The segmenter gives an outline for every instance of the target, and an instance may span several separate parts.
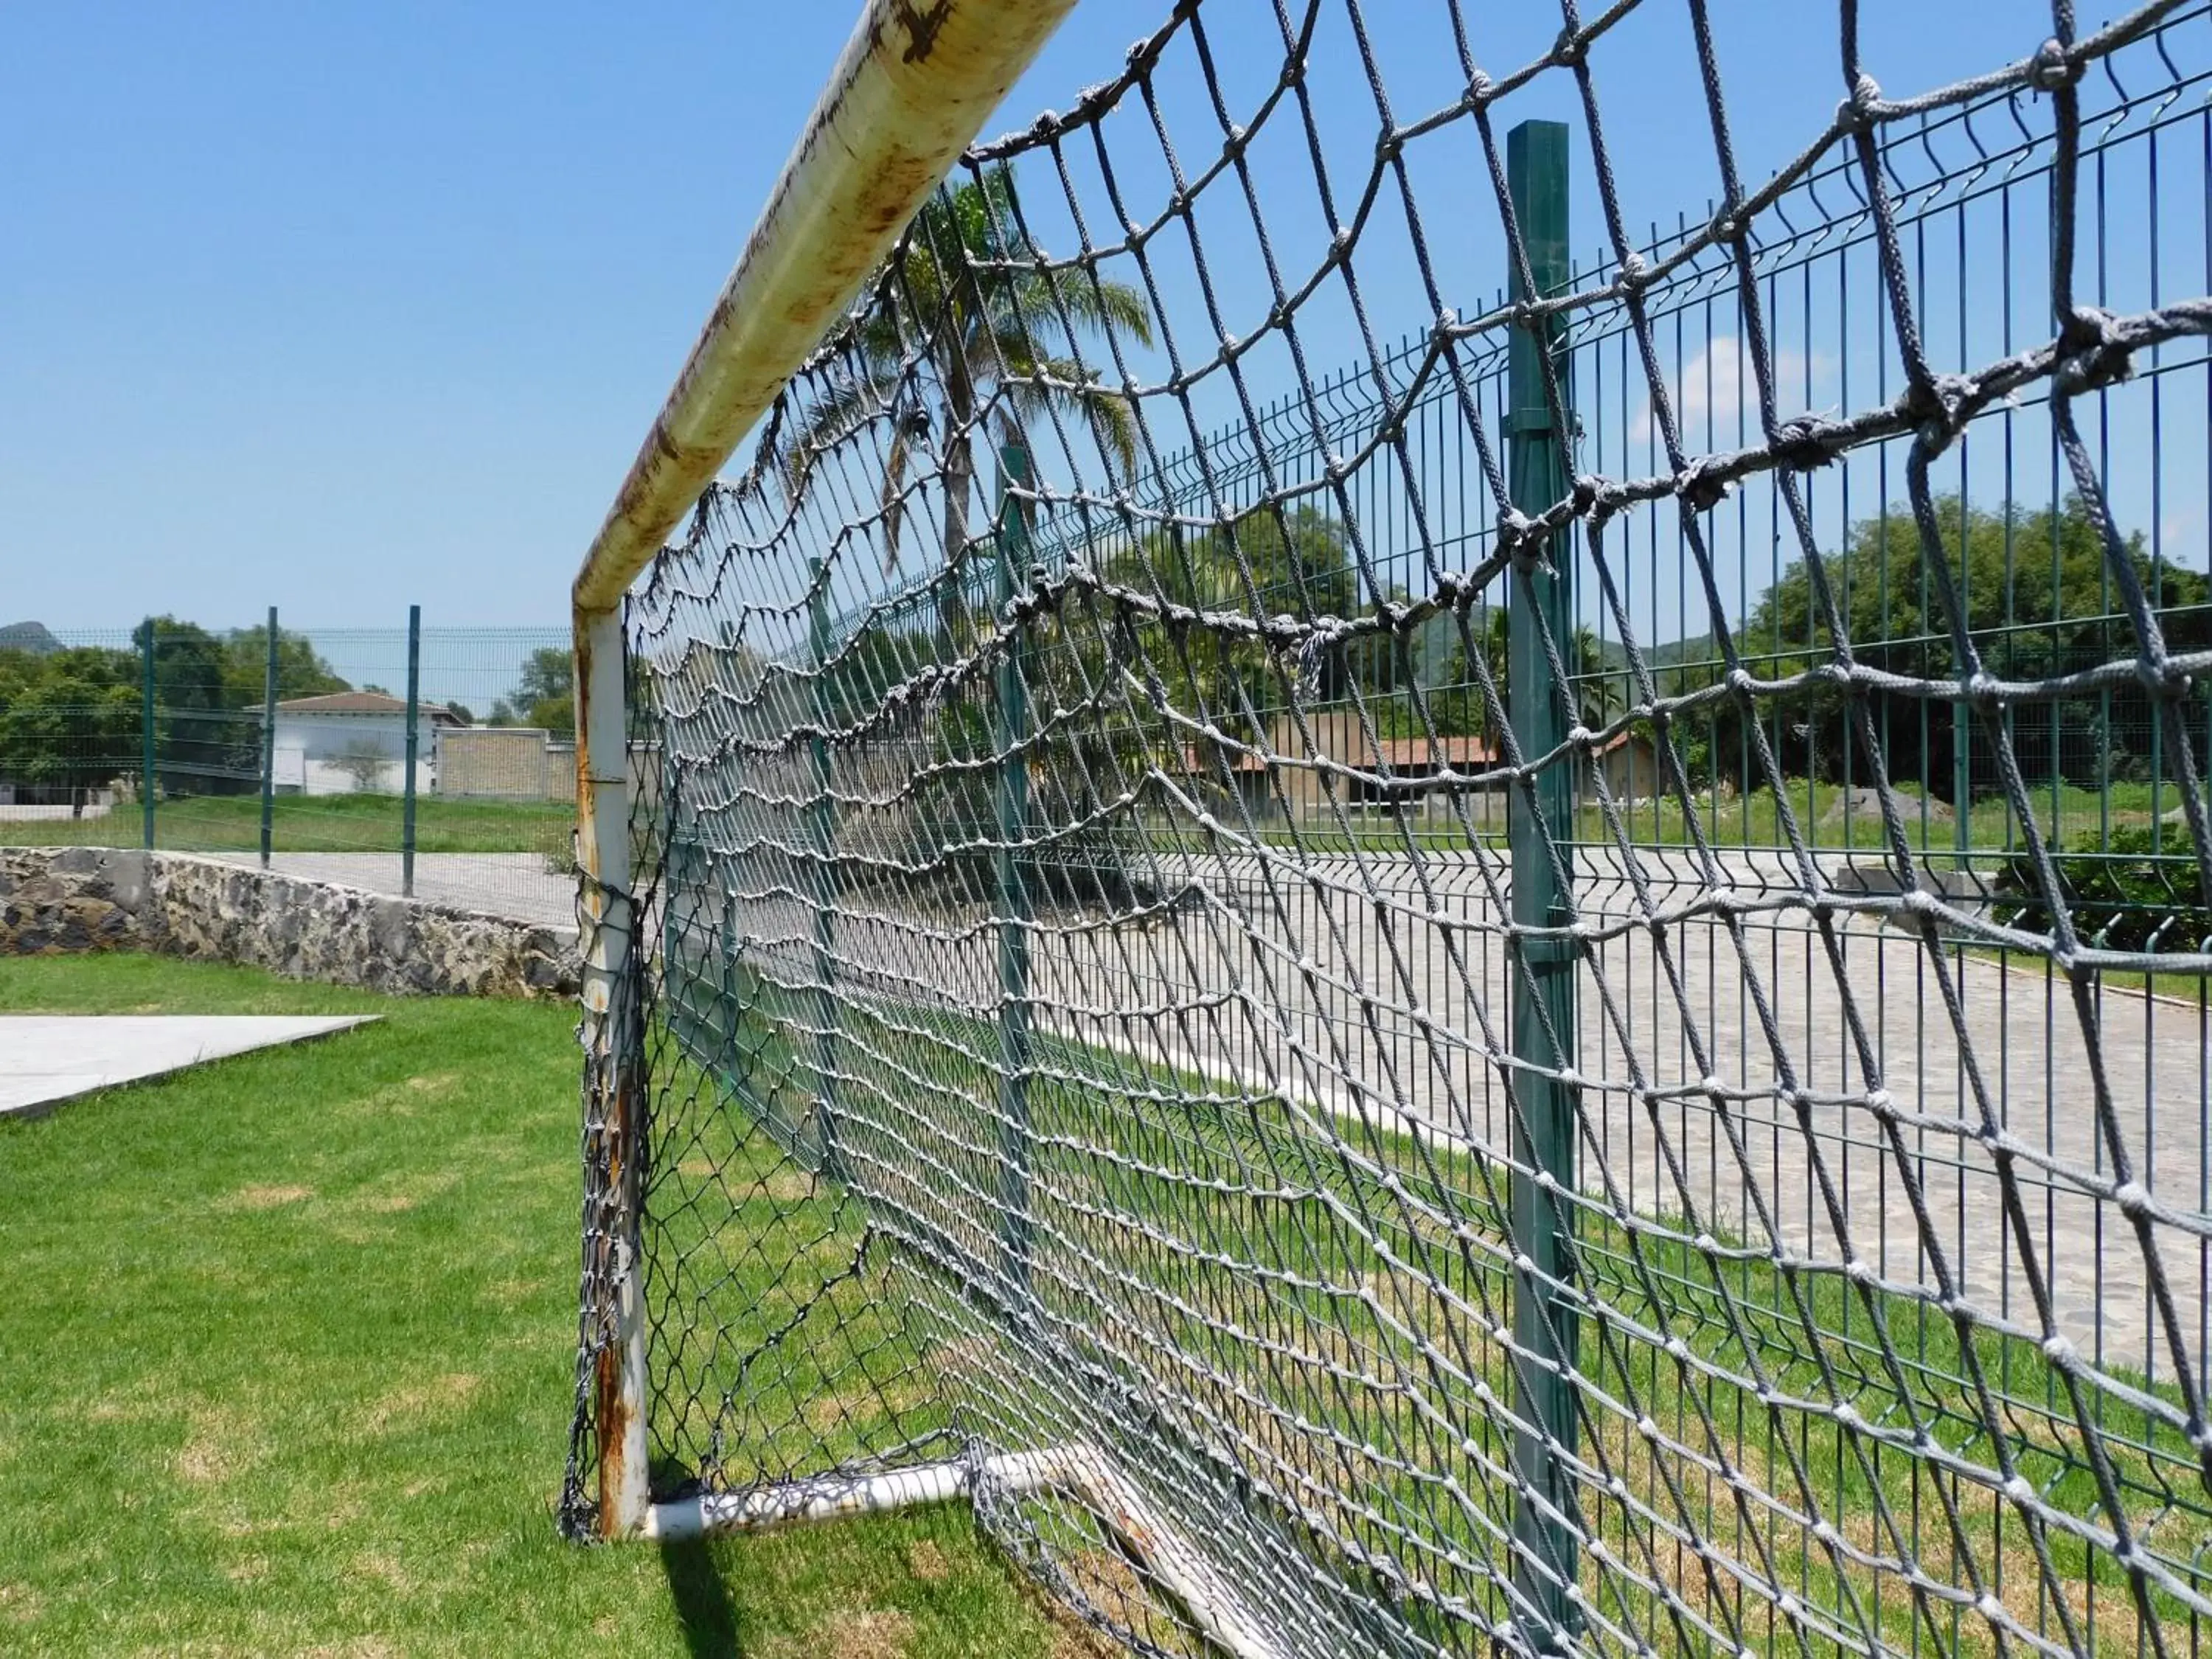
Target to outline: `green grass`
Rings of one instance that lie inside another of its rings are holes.
[[[1692,822],[1717,848],[1772,848],[1790,846],[1775,790],[1762,788],[1745,795],[1708,789],[1692,794],[1693,815],[1671,796],[1620,805],[1623,827],[1632,847],[1689,845]],[[2181,805],[2181,792],[2170,781],[2154,793],[2148,783],[2116,783],[2102,792],[2066,785],[2031,789],[2030,807],[2046,837],[2055,830],[2068,847],[2119,828],[2146,826]],[[1798,834],[1811,848],[1880,854],[1889,848],[1888,832],[1878,811],[1850,806],[1841,784],[1789,780],[1786,794]],[[1960,825],[1948,805],[1908,784],[1898,787],[1899,807],[1908,848],[1931,855],[1939,866],[1962,847]],[[1354,810],[1349,836],[1326,819],[1299,828],[1296,839],[1312,851],[1403,851],[1404,834],[1381,812]],[[2024,850],[2022,827],[2002,795],[1978,796],[1969,807],[1964,828],[1964,850],[1984,857]],[[1468,833],[1440,808],[1433,817],[1407,825],[1414,843],[1424,850],[1465,847]],[[1576,815],[1577,842],[1613,848],[1614,833],[1593,799],[1586,799]],[[1503,848],[1506,841],[1503,803],[1492,803],[1491,825],[1476,832],[1484,843]],[[1261,831],[1270,844],[1290,845],[1292,832],[1279,826]],[[2177,853],[2190,851],[2186,826],[2168,826]]]
[[[576,1058],[570,1009],[516,1003],[387,999],[216,966],[119,957],[0,962],[0,1008],[11,1012],[376,1012],[382,1023],[324,1041],[242,1057],[76,1103],[38,1122],[0,1124],[0,1250],[10,1287],[1,1310],[0,1652],[33,1655],[720,1655],[1015,1657],[1088,1652],[954,1507],[680,1550],[570,1546],[553,1530],[573,1388],[577,1261]]]
[[[568,803],[448,799],[426,794],[416,800],[416,848],[422,853],[553,852],[565,848],[575,810]],[[279,852],[398,852],[402,838],[403,802],[391,794],[280,797],[274,804],[273,844]],[[156,804],[156,845],[179,851],[251,851],[260,846],[260,803],[257,795],[173,798]],[[38,846],[76,844],[134,847],[143,844],[142,817],[137,805],[125,803],[95,818],[0,821],[0,845]]]

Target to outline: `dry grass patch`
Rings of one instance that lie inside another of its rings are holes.
[[[315,1195],[313,1188],[297,1184],[252,1184],[240,1188],[216,1200],[214,1206],[217,1210],[234,1212],[263,1211],[306,1201]]]
[[[463,1406],[481,1385],[482,1378],[472,1372],[446,1372],[426,1381],[403,1385],[380,1397],[370,1405],[362,1419],[362,1427],[367,1434],[380,1434],[392,1429],[410,1427],[422,1419],[438,1416]]]
[[[381,1184],[380,1190],[359,1192],[345,1200],[346,1209],[380,1216],[407,1212],[453,1188],[460,1178],[453,1170],[435,1170],[409,1175],[398,1180]]]
[[[28,1624],[40,1617],[42,1604],[36,1594],[19,1585],[0,1582],[0,1621]]]
[[[803,1636],[778,1641],[763,1649],[763,1659],[901,1659],[908,1651],[914,1635],[914,1622],[907,1613],[890,1609],[869,1609],[835,1615],[813,1624]]]
[[[400,1082],[383,1086],[341,1103],[333,1109],[337,1114],[348,1116],[371,1115],[386,1117],[411,1117],[425,1107],[441,1103],[458,1092],[465,1079],[456,1071],[414,1075]]]
[[[403,1595],[413,1593],[415,1583],[392,1555],[379,1551],[366,1551],[355,1554],[349,1564],[350,1571],[356,1578],[373,1579]]]
[[[197,1486],[228,1481],[258,1455],[260,1434],[257,1425],[243,1413],[204,1405],[192,1407],[188,1414],[186,1438],[176,1455],[174,1468],[179,1478]]]

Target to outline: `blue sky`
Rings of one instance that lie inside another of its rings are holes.
[[[33,617],[60,629],[125,625],[146,611],[174,611],[218,625],[255,620],[271,602],[302,624],[398,624],[412,600],[432,624],[558,624],[569,574],[800,125],[858,7],[840,0],[766,4],[103,4],[17,9],[0,62],[0,199],[9,204],[0,301],[0,621]],[[1632,220],[1701,215],[1716,176],[1681,5],[1658,0],[1595,60]],[[1746,175],[1761,179],[1823,123],[1843,92],[1828,6],[1717,0],[1712,9]],[[1881,0],[1866,8],[1869,68],[1899,94],[2032,52],[2049,25],[2031,0]],[[1085,0],[993,128],[1013,127],[1117,69],[1125,46],[1157,22],[1163,0]],[[1443,8],[1425,0],[1367,0],[1401,118],[1453,94]],[[1205,15],[1232,89],[1264,85],[1281,56],[1265,0],[1215,0]],[[1558,26],[1538,5],[1469,4],[1477,54],[1496,73],[1539,52]],[[1352,130],[1374,120],[1356,61],[1335,49],[1316,81]],[[1390,334],[1425,320],[1410,272],[1381,270],[1372,283],[1378,325]],[[1492,213],[1477,173],[1465,209],[1450,200],[1452,174],[1433,170],[1419,182],[1437,234]],[[1291,241],[1314,191],[1294,155],[1265,158],[1261,188],[1286,204]],[[1571,88],[1559,76],[1515,101],[1510,116],[1571,114]],[[1576,243],[1595,249],[1601,228],[1586,191],[1577,205]],[[1248,309],[1260,304],[1249,272],[1224,276]]]

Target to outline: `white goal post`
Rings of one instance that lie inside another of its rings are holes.
[[[605,1312],[617,1331],[594,1382],[599,1406],[599,1525],[604,1536],[645,1535],[653,1530],[647,1470],[646,1357],[636,1225],[635,1098],[611,1024],[630,943],[627,725],[621,606],[625,592],[896,243],[905,227],[1071,9],[1074,0],[869,0],[702,331],[611,504],[573,586],[580,935],[584,945],[582,1046],[594,1060],[586,1108],[606,1128],[617,1304]]]

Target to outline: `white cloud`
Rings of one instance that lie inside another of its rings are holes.
[[[1686,354],[1677,374],[1667,374],[1667,390],[1683,444],[1693,454],[1709,448],[1726,450],[1757,441],[1757,381],[1748,350],[1733,335],[1719,335]],[[1778,416],[1784,421],[1805,411],[1808,368],[1811,371],[1812,409],[1820,410],[1824,399],[1832,399],[1835,377],[1832,359],[1825,352],[1806,353],[1785,347],[1774,352],[1774,380]],[[1639,400],[1628,428],[1632,453],[1656,441],[1657,424],[1648,393]],[[1668,368],[1662,353],[1662,374]]]

